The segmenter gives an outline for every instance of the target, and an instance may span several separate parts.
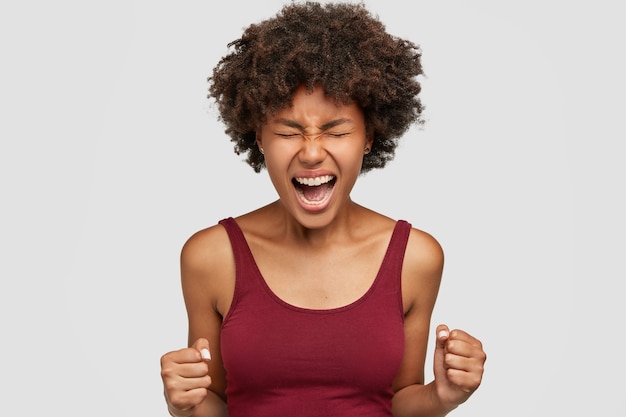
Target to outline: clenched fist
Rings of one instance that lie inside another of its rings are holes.
[[[210,353],[208,340],[201,338],[194,343],[192,347],[170,352],[161,357],[161,376],[163,381],[166,400],[171,413],[180,417],[191,416],[195,407],[205,400],[212,381],[209,375],[208,361],[210,361]]]
[[[434,361],[434,374],[438,397],[443,404],[456,406],[466,401],[479,386],[482,379],[486,357],[482,344],[479,340],[467,333],[458,329],[450,331],[446,325],[440,325],[437,329],[437,337]]]

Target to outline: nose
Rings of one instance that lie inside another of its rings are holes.
[[[317,164],[321,162],[326,156],[326,151],[323,144],[322,135],[303,135],[304,139],[300,150],[298,156],[301,162],[306,165],[312,166]]]

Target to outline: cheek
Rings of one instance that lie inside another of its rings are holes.
[[[331,154],[335,156],[335,158],[344,170],[352,170],[359,171],[363,161],[363,150],[360,146],[348,145],[347,144],[344,146],[340,146],[330,151]]]
[[[265,148],[265,162],[268,172],[276,172],[283,171],[287,169],[292,155],[289,150],[284,147],[269,146]]]
[[[274,150],[267,152],[266,150],[265,159],[265,164],[268,176],[276,189],[284,188],[291,185],[286,175],[289,169],[289,159],[283,154]]]
[[[280,160],[276,160],[276,158],[268,157],[266,155],[265,162],[266,168],[269,175],[273,182],[279,172],[284,171],[284,168],[280,165]]]
[[[265,142],[264,151],[265,149],[265,158],[268,159],[273,160],[272,162],[276,163],[280,163],[279,159],[280,160],[285,161],[293,158],[297,154],[300,149],[301,145],[297,140],[269,140]]]

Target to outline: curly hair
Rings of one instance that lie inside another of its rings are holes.
[[[422,74],[421,49],[413,42],[390,35],[383,24],[360,3],[331,3],[323,5],[316,2],[291,3],[286,5],[273,17],[247,27],[240,38],[228,44],[231,51],[218,62],[209,80],[209,98],[213,98],[217,104],[220,119],[226,126],[225,132],[235,144],[234,149],[237,154],[248,152],[247,163],[258,173],[265,165],[263,156],[256,146],[255,131],[266,121],[266,117],[291,104],[295,90],[302,84],[313,90],[315,86],[321,86],[327,96],[342,104],[356,103],[363,111],[368,131],[373,133],[374,140],[370,153],[364,156],[361,173],[384,166],[394,158],[398,140],[413,123],[422,124],[423,107],[418,95],[422,88],[416,77]]]

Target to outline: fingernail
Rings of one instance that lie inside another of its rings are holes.
[[[441,338],[443,338],[448,336],[448,332],[446,330],[442,330],[438,333],[438,337]]]
[[[204,348],[202,349],[201,350],[201,355],[203,359],[210,360],[211,358],[211,356],[209,350],[205,348]]]

